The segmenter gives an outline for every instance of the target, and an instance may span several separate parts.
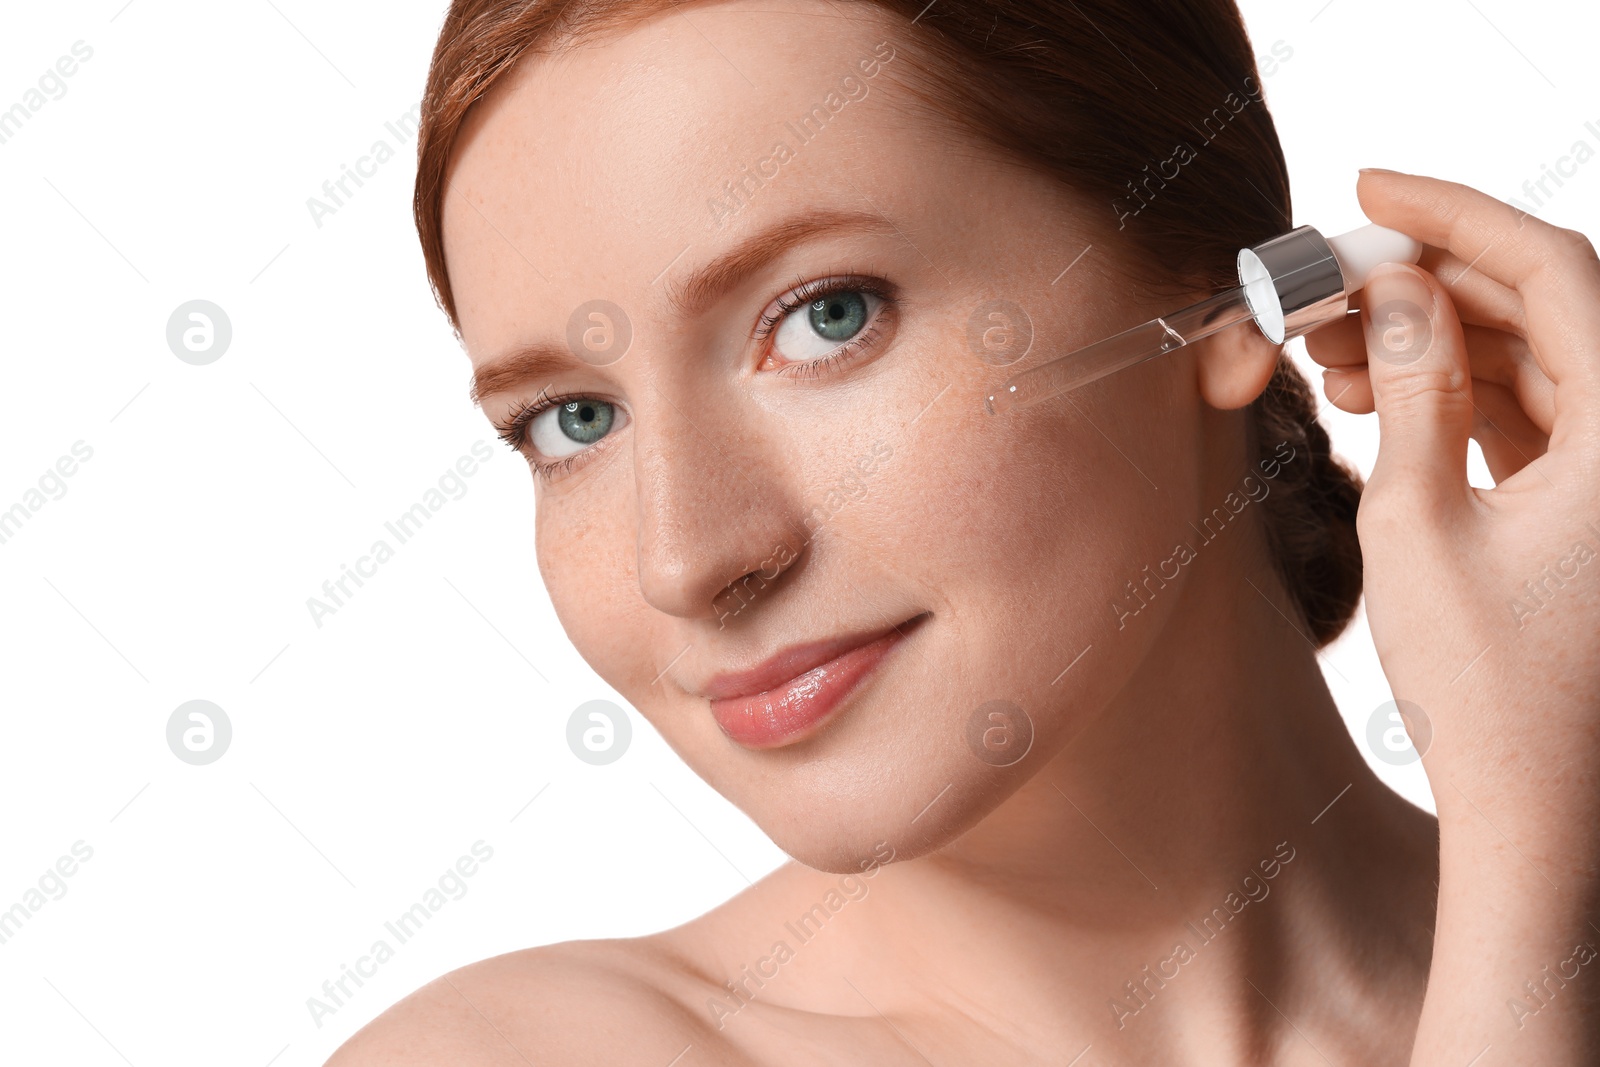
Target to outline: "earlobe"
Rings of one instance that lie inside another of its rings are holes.
[[[1232,410],[1244,407],[1260,396],[1270,380],[1284,346],[1271,343],[1252,323],[1247,322],[1195,342],[1198,383],[1202,397],[1210,406],[1222,410]]]

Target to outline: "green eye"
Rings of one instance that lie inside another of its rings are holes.
[[[793,362],[807,362],[826,356],[862,333],[883,300],[874,293],[853,289],[843,289],[814,299],[788,313],[777,328],[773,345],[783,359]]]
[[[615,407],[606,401],[590,398],[580,398],[547,409],[534,418],[530,428],[533,447],[542,455],[556,458],[573,454],[601,439],[610,431],[615,420]]]
[[[838,343],[848,340],[862,328],[868,318],[868,309],[861,293],[846,292],[833,295],[814,301],[809,305],[810,326],[820,336]]]

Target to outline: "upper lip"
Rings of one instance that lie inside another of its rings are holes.
[[[748,696],[769,691],[852,650],[868,644],[908,624],[912,619],[893,625],[836,637],[791,645],[751,668],[745,670],[719,672],[706,681],[698,690],[701,695],[716,700]]]

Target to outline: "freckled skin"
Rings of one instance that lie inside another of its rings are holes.
[[[484,402],[492,420],[546,388],[611,401],[623,414],[587,460],[537,492],[538,567],[567,634],[587,662],[638,709],[697,773],[751,816],[795,861],[702,918],[652,937],[551,946],[487,960],[430,985],[353,1039],[332,1063],[406,1062],[406,1041],[429,1041],[468,1062],[514,1062],[458,997],[470,997],[534,1063],[667,1062],[688,1043],[702,1063],[1063,1063],[1092,1043],[1091,1063],[1236,1063],[1297,1038],[1242,978],[1249,974],[1333,1062],[1402,1063],[1428,971],[1433,821],[1380,786],[1352,745],[1270,562],[1255,501],[1130,617],[1131,593],[1254,468],[1243,407],[1265,384],[1277,351],[1244,331],[1229,332],[1008,418],[987,415],[981,401],[1009,376],[1186,302],[1148,296],[1127,281],[1146,273],[1118,241],[1114,212],[984,148],[914,108],[896,75],[908,31],[869,9],[844,14],[821,0],[704,3],[519,70],[475,110],[453,158],[443,235],[466,349],[476,367],[521,342],[563,339],[570,310],[598,298],[625,308],[634,333],[627,355],[605,368],[581,364]],[[793,643],[871,629],[931,611],[819,735],[760,752],[730,742],[694,690],[717,671],[745,668]],[[805,380],[778,375],[749,332],[794,282],[848,271],[888,280],[899,293],[877,346]],[[668,310],[666,284],[774,221],[813,210],[875,209],[897,232],[824,237],[791,249],[690,320]],[[880,41],[901,42],[896,58],[722,228],[709,226],[708,202]],[[1127,989],[1287,841],[1298,851],[1262,899],[1141,1007]],[[1000,298],[1027,309],[1034,341],[1023,362],[997,368],[968,347],[969,322],[982,303]],[[968,720],[993,699],[1024,708],[1035,734],[1026,759],[1004,767],[975,756]],[[868,888],[802,946],[786,928],[850,876]],[[725,620],[727,588],[783,546],[793,561]],[[781,941],[796,952],[742,1007],[725,988]],[[890,451],[819,527],[806,520],[880,443]],[[1273,1062],[1312,1062],[1306,1046]]]

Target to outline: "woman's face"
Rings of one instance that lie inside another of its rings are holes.
[[[535,477],[538,563],[564,630],[588,663],[643,714],[690,765],[801,862],[828,871],[854,870],[886,842],[902,859],[940,846],[983,816],[1096,717],[1132,674],[1154,662],[1175,593],[1129,617],[1129,584],[1170,556],[1198,507],[1202,419],[1192,358],[1159,359],[1017,414],[990,416],[982,401],[1010,376],[1167,309],[1133,299],[1113,267],[1122,253],[1110,203],[1088,202],[910,105],[907,35],[887,14],[810,0],[745,0],[677,8],[611,39],[524,64],[475,109],[454,156],[443,218],[447,267],[485,412],[501,428],[542,396],[572,398],[524,422],[526,456],[550,471]],[[814,642],[854,645],[885,632],[900,635],[810,676],[797,692],[744,701],[709,699],[744,687],[726,679],[801,645],[790,672],[823,656]],[[819,720],[817,695],[855,686]],[[994,700],[1022,709],[994,720]]]

